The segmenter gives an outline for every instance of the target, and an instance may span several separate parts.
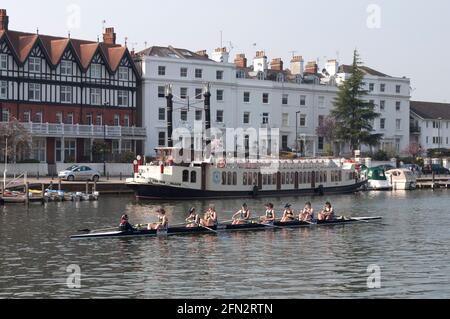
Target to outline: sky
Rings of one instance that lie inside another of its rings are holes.
[[[95,40],[102,34],[103,26],[115,26],[119,43],[124,43],[127,37],[129,48],[134,47],[137,51],[152,45],[170,45],[195,51],[206,49],[210,52],[222,44],[231,50],[231,60],[238,53],[245,53],[251,62],[257,50],[264,50],[269,59],[281,57],[287,67],[293,54],[303,56],[306,61],[318,61],[321,68],[327,59],[337,58],[340,63],[351,63],[354,48],[358,50],[365,65],[390,75],[411,77],[412,99],[439,102],[450,102],[450,42],[447,34],[450,29],[450,1],[446,0],[316,0],[312,1],[294,0],[221,0],[120,1],[116,0],[42,0],[38,1],[24,0],[2,0],[0,6],[8,11],[11,30],[34,32],[39,29],[40,34],[67,36],[70,30],[72,38]]]

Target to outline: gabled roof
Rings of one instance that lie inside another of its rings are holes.
[[[51,67],[56,67],[69,46],[72,49],[76,59],[82,69],[86,71],[89,67],[97,51],[101,53],[109,70],[113,73],[117,70],[122,59],[127,56],[129,57],[137,76],[139,75],[127,48],[117,44],[107,44],[102,42],[98,42],[75,39],[34,34],[10,30],[0,31],[0,41],[6,39],[18,63],[23,65],[36,45],[41,45]]]
[[[153,46],[137,53],[137,55],[142,56],[150,56],[168,58],[174,58],[183,59],[194,60],[213,61],[207,56],[198,54],[186,49],[176,48],[171,46],[165,47],[157,46]]]
[[[383,73],[373,69],[365,66],[361,66],[360,68],[365,74],[374,76],[383,77],[392,77]],[[348,73],[346,74],[352,73],[353,66],[351,65],[341,65],[340,64],[338,73]]]
[[[440,119],[445,120],[450,120],[450,104],[446,103],[427,102],[419,101],[411,101],[410,103],[411,111],[420,117],[424,119],[431,120],[436,120]]]

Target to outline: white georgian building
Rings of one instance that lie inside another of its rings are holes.
[[[423,151],[425,152],[430,149],[446,148],[450,148],[450,104],[442,103],[411,101],[411,142],[420,145]]]
[[[165,84],[172,84],[175,97],[174,128],[181,127],[192,128],[195,121],[204,122],[202,88],[205,82],[211,83],[211,92],[212,126],[220,128],[280,128],[279,146],[283,149],[297,149],[307,156],[320,155],[324,150],[324,140],[315,134],[320,121],[330,114],[337,91],[337,84],[348,76],[348,66],[339,66],[336,61],[329,61],[321,73],[315,63],[307,63],[306,68],[302,56],[293,57],[289,69],[285,69],[281,59],[273,59],[270,64],[264,52],[257,52],[252,65],[248,65],[245,55],[241,54],[236,56],[234,63],[230,63],[229,53],[224,49],[216,49],[209,58],[205,51],[197,52],[169,47],[152,47],[137,54],[137,63],[142,69],[142,123],[148,130],[146,149],[147,155],[153,155],[155,147],[167,145],[166,101],[164,91]],[[373,100],[382,116],[373,124],[377,132],[385,135],[380,147],[401,152],[409,146],[410,90],[410,80],[405,78],[394,78],[365,67],[367,90],[371,92],[367,100]]]

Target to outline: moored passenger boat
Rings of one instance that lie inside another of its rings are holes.
[[[137,199],[181,199],[204,198],[216,199],[221,198],[235,198],[277,196],[341,194],[357,192],[367,182],[358,179],[356,171],[352,169],[344,169],[339,162],[328,159],[282,160],[238,160],[226,161],[222,159],[198,162],[194,162],[189,165],[175,165],[171,163],[170,156],[174,149],[165,148],[158,150],[162,161],[139,166],[133,178],[127,179],[127,185],[135,192]]]

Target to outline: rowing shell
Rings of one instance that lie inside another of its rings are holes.
[[[170,228],[164,231],[150,230],[121,231],[103,232],[94,232],[87,234],[71,236],[71,239],[95,239],[116,238],[139,237],[155,237],[162,236],[185,235],[208,234],[219,232],[246,231],[266,230],[271,229],[296,228],[318,226],[329,226],[351,224],[364,222],[377,221],[382,219],[382,217],[358,217],[360,218],[343,219],[339,219],[331,221],[319,221],[312,223],[297,221],[283,223],[281,222],[276,222],[272,225],[266,225],[258,223],[252,223],[241,225],[219,225],[211,228],[211,230],[200,227],[189,228],[183,227]]]

